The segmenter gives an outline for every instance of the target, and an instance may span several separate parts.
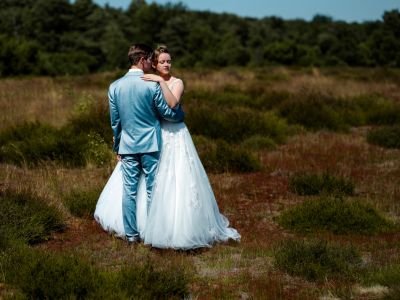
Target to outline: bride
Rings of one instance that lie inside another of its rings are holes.
[[[184,123],[173,123],[166,121],[161,121],[162,139],[163,143],[151,201],[147,202],[147,197],[144,176],[140,178],[137,200],[137,223],[140,236],[144,243],[157,248],[190,249],[205,247],[210,247],[214,242],[232,240],[240,241],[240,234],[234,229],[228,227],[229,223],[226,217],[220,214],[209,180],[199,158],[187,127]],[[97,222],[107,231],[121,237],[125,237],[122,214],[122,177],[121,162],[118,162],[111,176],[103,190],[98,201],[94,215]],[[171,57],[166,46],[160,46],[154,51],[153,66],[159,75],[147,74],[143,76],[143,80],[159,82],[165,98],[171,108],[179,104],[184,88],[183,81],[171,75]]]

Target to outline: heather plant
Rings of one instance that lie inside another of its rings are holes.
[[[262,150],[266,149],[268,150],[272,150],[276,148],[276,144],[274,140],[269,137],[267,137],[259,135],[254,135],[242,141],[241,145],[244,149],[248,149],[254,151]]]
[[[291,275],[304,277],[308,280],[322,282],[327,279],[355,280],[361,264],[361,256],[355,247],[351,245],[342,245],[330,243],[322,240],[288,240],[281,242],[274,250],[275,266]]]
[[[249,150],[239,146],[231,145],[222,139],[214,140],[209,139],[203,136],[193,135],[193,140],[203,165],[207,171],[215,173],[230,172],[248,172],[257,171],[261,169],[260,163],[256,156]]]
[[[101,189],[93,189],[89,190],[76,188],[67,193],[63,195],[63,201],[66,206],[73,215],[78,217],[87,218],[92,218],[95,210],[96,204],[101,193]]]
[[[352,196],[354,193],[355,184],[350,180],[342,177],[337,177],[326,172],[322,174],[297,174],[291,177],[289,181],[289,186],[292,191],[300,195],[316,195],[324,193],[324,194],[347,195]]]
[[[388,290],[383,298],[387,300],[394,300],[400,298],[400,264],[392,264],[394,265],[389,265],[378,267],[373,268],[366,273],[363,279],[363,284],[368,285],[374,285],[378,284],[382,286],[388,287]]]
[[[368,143],[380,146],[387,148],[400,148],[400,123],[399,125],[387,126],[380,127],[376,128],[370,130],[367,135],[367,139]]]
[[[167,268],[156,268],[156,263],[147,258],[143,261],[134,261],[120,271],[103,271],[76,255],[66,253],[62,254],[46,252],[19,245],[18,247],[9,248],[0,252],[0,263],[3,279],[5,283],[17,289],[25,297],[29,299],[150,299],[181,299],[188,295],[188,289],[189,277],[188,273],[178,266],[167,264]]]
[[[0,236],[4,237],[2,242],[6,244],[7,240],[20,240],[29,244],[32,244],[47,240],[51,233],[62,230],[65,226],[60,213],[56,208],[48,205],[34,192],[30,190],[15,191],[10,189],[0,189]]]
[[[278,223],[283,227],[301,233],[310,233],[322,231],[328,231],[337,234],[347,234],[351,233],[368,234],[375,234],[389,232],[395,229],[396,225],[383,216],[375,208],[368,204],[356,200],[352,200],[327,196],[321,196],[316,199],[307,199],[301,204],[282,212],[277,219]]]
[[[269,137],[278,143],[284,142],[288,132],[288,127],[285,120],[277,116],[272,112],[260,112],[242,107],[226,108],[222,107],[219,109],[203,105],[199,105],[196,109],[190,109],[188,112],[187,125],[193,134],[202,135],[215,139],[222,139],[231,143],[236,143],[245,139],[253,135],[260,135]]]
[[[338,100],[333,97],[324,95],[319,93],[307,93],[305,94],[293,95],[291,98],[279,105],[278,109],[281,116],[287,119],[289,124],[298,124],[302,125],[308,129],[316,130],[325,129],[336,131],[347,131],[350,125],[346,123],[337,106]]]

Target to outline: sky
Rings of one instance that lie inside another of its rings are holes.
[[[159,4],[165,4],[168,2],[175,3],[182,2],[189,10],[205,10],[219,13],[226,12],[235,14],[244,17],[251,17],[260,18],[268,16],[277,16],[286,19],[293,19],[298,18],[306,20],[311,20],[315,14],[320,14],[329,16],[336,20],[342,20],[348,22],[359,22],[376,20],[380,20],[384,12],[388,10],[396,9],[400,10],[400,0],[272,0],[181,0],[146,0],[148,4],[155,2]],[[106,2],[111,6],[125,8],[130,4],[131,0],[95,0],[93,1],[103,6]]]

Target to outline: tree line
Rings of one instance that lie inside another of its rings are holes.
[[[194,11],[188,9],[182,4],[172,4],[160,5],[142,0],[133,0],[127,9],[114,8],[107,5],[102,7],[89,0],[76,0],[72,3],[68,0],[1,0],[0,5],[0,76],[31,75],[46,75],[83,74],[128,67],[127,50],[132,42],[143,42],[154,46],[159,43],[167,44],[173,55],[175,65],[186,67],[262,66],[277,64],[307,66],[373,66],[400,67],[400,14],[398,10],[386,11],[380,20],[358,23],[350,23],[334,20],[328,16],[317,15],[310,21],[298,19],[292,20],[284,20],[278,17],[266,17],[261,19],[236,16],[232,14]]]

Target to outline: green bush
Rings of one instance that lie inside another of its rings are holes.
[[[102,286],[102,279],[99,274],[91,265],[76,257],[69,255],[61,255],[46,253],[26,247],[20,247],[18,248],[8,249],[2,256],[1,262],[4,274],[5,282],[14,286],[19,289],[29,299],[81,299],[88,298],[91,294]]]
[[[13,191],[9,189],[4,190],[0,190],[0,235],[5,237],[2,243],[6,243],[6,238],[14,240],[19,240],[31,244],[37,243],[48,239],[51,233],[53,232],[62,230],[65,226],[61,218],[61,214],[57,209],[46,204],[32,191]]]
[[[81,190],[77,189],[63,195],[63,201],[69,210],[74,216],[88,218],[92,218],[95,210],[96,204],[101,193],[101,189],[86,190]]]
[[[343,195],[354,195],[354,183],[347,179],[340,177],[336,177],[328,173],[324,173],[320,175],[314,174],[298,174],[291,177],[289,181],[289,186],[292,191],[300,195],[315,195],[323,193],[328,194]]]
[[[324,281],[327,279],[337,279],[354,280],[361,263],[361,257],[357,250],[351,245],[344,246],[333,244],[320,240],[307,241],[299,240],[287,240],[278,245],[274,250],[275,264],[278,268],[294,276],[301,276],[312,281]]]
[[[387,287],[390,289],[389,292],[383,299],[391,300],[400,299],[400,267],[399,263],[394,265],[390,265],[374,269],[367,273],[363,281],[364,284],[369,285],[379,284]]]
[[[359,233],[364,234],[373,234],[387,232],[394,229],[395,225],[390,221],[385,218],[370,205],[357,201],[353,201],[341,198],[336,198],[324,196],[317,199],[308,199],[301,204],[283,212],[278,218],[278,223],[285,228],[299,232],[306,233],[322,231],[329,231],[335,234]]]
[[[316,93],[311,93],[303,95],[294,96],[281,104],[278,109],[281,116],[287,119],[290,124],[299,124],[309,129],[315,130],[326,129],[336,131],[347,131],[349,128],[349,124],[347,124],[341,112],[340,106],[341,104],[339,100],[335,98]]]
[[[207,171],[216,173],[229,172],[249,172],[261,170],[261,166],[259,160],[255,157],[253,153],[246,149],[244,149],[238,146],[231,145],[223,140],[212,140],[202,136],[193,135],[193,140],[198,152],[200,158],[204,167]]]
[[[111,160],[111,152],[110,148],[99,134],[94,132],[74,131],[68,126],[58,129],[50,125],[35,122],[33,123],[24,123],[8,129],[0,133],[0,161],[13,163],[19,165],[25,164],[29,166],[37,165],[45,161],[53,161],[64,166],[71,167],[84,166],[89,163],[98,165],[102,165]]]
[[[105,141],[109,141],[111,148],[112,132],[110,122],[110,117],[109,112],[108,101],[104,101],[104,99],[97,100],[93,98],[93,96],[89,94],[82,94],[75,108],[75,114],[71,118],[68,123],[65,127],[65,130],[69,130],[72,134],[80,134],[83,132],[87,134],[91,133],[93,134],[97,134]]]
[[[369,131],[367,135],[367,139],[368,143],[388,148],[400,148],[400,125],[395,125],[391,126],[387,126],[373,129]]]
[[[119,275],[119,278],[117,282],[121,290],[125,291],[130,298],[137,299],[183,299],[189,294],[187,275],[180,269],[178,267],[170,266],[165,270],[161,271],[155,269],[154,264],[148,259],[144,264],[140,265],[132,266],[123,269]]]
[[[50,160],[74,166],[78,165],[82,165],[82,161],[81,156],[83,152],[83,145],[85,145],[86,139],[83,135],[71,135],[66,132],[46,124],[34,123],[25,123],[8,129],[4,131],[0,134],[0,156],[2,161],[18,164],[36,165],[45,160]]]
[[[260,112],[246,108],[241,107],[227,108],[220,108],[201,105],[193,109],[189,109],[186,121],[187,125],[193,134],[200,135],[215,139],[222,139],[230,143],[239,142],[254,135],[260,135],[269,137],[278,143],[284,142],[287,136],[288,131],[288,127],[285,121],[271,112]]]
[[[276,144],[271,138],[258,135],[254,135],[244,140],[241,144],[241,146],[245,149],[251,150],[254,151],[261,150],[265,149],[272,150],[276,148]]]
[[[48,253],[38,250],[33,250],[25,246],[10,248],[0,253],[0,264],[2,268],[2,275],[5,283],[17,288],[27,299],[182,299],[188,295],[188,285],[189,281],[188,274],[177,266],[167,264],[166,268],[156,269],[154,262],[148,259],[143,262],[132,262],[121,271],[101,271],[82,259],[70,254],[62,254]]]

